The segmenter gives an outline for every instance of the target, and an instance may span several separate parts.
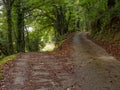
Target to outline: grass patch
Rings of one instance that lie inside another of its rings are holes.
[[[4,77],[3,76],[1,72],[1,67],[7,62],[13,60],[14,57],[15,59],[16,54],[12,55],[6,57],[2,59],[0,59],[0,79]]]

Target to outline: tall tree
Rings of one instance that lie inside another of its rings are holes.
[[[66,15],[65,11],[67,11],[64,9],[67,9],[63,6],[56,6],[54,7],[55,17],[55,23],[54,21],[56,31],[60,34],[58,35],[63,35],[68,32],[68,23],[66,19]]]
[[[16,10],[17,18],[17,52],[25,52],[25,42],[24,29],[24,25],[25,27],[24,22],[24,9],[22,8],[22,4],[21,0],[16,0],[15,4],[16,8],[15,6]]]
[[[7,26],[8,40],[8,50],[9,54],[12,54],[14,51],[13,46],[12,33],[12,14],[11,16],[12,12],[11,14],[12,10],[12,8],[14,1],[14,0],[3,0],[3,2],[5,6],[6,10],[7,22]]]
[[[25,21],[26,17],[29,17],[29,14],[27,14],[35,9],[39,8],[40,4],[38,4],[39,2],[39,0],[33,0],[35,1],[31,0],[30,1],[24,0],[16,0],[15,3],[15,7],[16,11],[15,9],[17,17],[16,24],[17,22],[16,26],[17,24],[16,28],[17,26],[16,30],[17,28],[17,43],[16,44],[17,48],[17,52],[25,52],[25,23],[26,25]]]

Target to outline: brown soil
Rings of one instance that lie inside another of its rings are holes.
[[[95,43],[99,45],[105,49],[109,54],[113,56],[118,60],[120,60],[120,47],[119,44],[120,46],[120,41],[112,42],[114,43],[109,43],[109,40],[108,42],[104,42],[99,40],[99,41],[94,39],[89,36],[87,37],[90,39]],[[110,42],[111,42],[111,41],[110,40]]]
[[[71,33],[68,37],[67,41],[63,43],[62,48],[62,49],[54,51],[55,52],[40,52],[22,53],[17,56],[13,62],[10,62],[6,64],[3,68],[4,78],[2,81],[0,90],[120,90],[120,62],[118,61],[113,57],[108,54],[105,50],[88,39],[86,37],[86,33],[84,32],[80,33],[78,31],[75,35]]]
[[[73,68],[72,57],[70,56],[70,52],[72,51],[71,47],[67,47],[72,43],[72,38],[74,34],[70,34],[67,39],[66,42],[63,43],[62,48],[61,50],[57,50],[53,52],[40,52],[22,53],[20,54],[11,62],[6,63],[3,68],[4,79],[2,80],[1,81],[1,85],[0,90],[63,90],[65,89],[67,84],[72,76],[74,72]]]
[[[86,35],[88,35],[84,32],[80,33],[78,32],[73,39],[73,46],[75,51],[73,57],[76,68],[75,66],[75,73],[73,77],[73,79],[70,84],[70,86],[71,90],[120,90],[120,62],[113,57],[108,54],[105,50],[91,41],[92,40],[87,39]]]

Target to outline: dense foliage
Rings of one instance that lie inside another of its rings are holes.
[[[80,0],[80,6],[82,13],[80,13],[81,19],[81,24],[85,24],[81,26],[84,26],[80,28],[84,28],[86,30],[91,30],[91,34],[92,34],[94,38],[99,39],[105,41],[109,41],[107,40],[111,41],[120,40],[120,24],[119,26],[120,22],[120,1],[118,0],[91,0],[93,1],[89,0]]]
[[[84,30],[91,31],[92,36],[93,36],[98,39],[103,39],[103,40],[107,38],[107,40],[113,39],[118,40],[120,39],[119,35],[120,31],[120,2],[119,0],[51,0],[0,0],[0,53],[6,55],[15,53],[19,52],[32,51],[40,51],[46,44],[47,43],[53,43],[57,44],[62,41],[64,37],[67,33],[79,30],[83,31]]]

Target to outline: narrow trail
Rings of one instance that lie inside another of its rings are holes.
[[[88,40],[85,32],[81,32],[83,33],[77,33],[73,39],[74,48],[75,52],[73,56],[75,62],[74,62],[77,67],[76,66],[76,71],[74,76],[73,79],[70,84],[74,87],[70,87],[74,89],[71,90],[120,90],[120,62],[118,61],[113,57],[107,54],[107,52],[103,49],[97,45],[92,42],[93,41]]]
[[[57,56],[49,55],[45,54],[45,55],[41,53],[41,55],[36,53],[37,54],[33,53],[35,54],[32,54],[30,63],[31,69],[31,76],[30,74],[31,80],[32,90],[64,90],[65,86],[70,78],[71,78],[71,74],[69,73],[65,70],[63,65],[66,63],[69,63],[67,62],[62,62],[65,60],[62,60],[63,58],[60,59],[59,57],[59,60]],[[37,56],[39,57],[36,57]]]
[[[70,59],[68,62],[68,57],[65,57],[64,54],[62,58],[61,55],[56,55],[48,53],[37,53],[33,52],[35,53],[25,53],[21,54],[20,58],[16,60],[15,61],[14,65],[9,71],[8,76],[5,80],[4,84],[4,88],[1,90],[64,90],[67,84],[71,78],[72,77],[72,73],[70,73],[66,68],[68,67],[65,65],[71,64],[71,63]]]
[[[5,77],[4,85],[2,90],[120,90],[120,62],[118,61],[113,57],[107,54],[107,52],[103,49],[91,41],[87,39],[86,34],[85,32],[79,33],[80,32],[76,33],[73,39],[72,45],[73,49],[71,49],[71,54],[69,58],[65,53],[58,55],[60,54],[42,53],[23,53],[19,58],[15,60],[14,65],[8,72],[8,77]]]
[[[4,85],[5,88],[3,89],[8,90],[20,90],[24,89],[29,90],[29,88],[25,86],[29,84],[27,82],[29,74],[29,72],[28,74],[29,68],[28,62],[29,56],[30,55],[24,54],[22,56],[21,55],[19,59],[17,59],[17,60],[14,64],[14,68],[11,68],[8,74],[9,77],[7,78],[5,78],[6,83],[5,81],[4,83],[5,87]]]

